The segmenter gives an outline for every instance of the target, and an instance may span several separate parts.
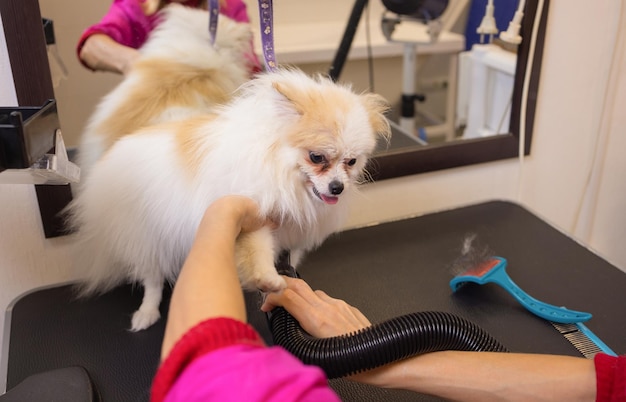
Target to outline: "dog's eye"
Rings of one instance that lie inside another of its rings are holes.
[[[348,160],[347,164],[350,166],[351,166],[355,165],[356,161],[356,159],[354,158],[349,160]]]
[[[309,152],[309,156],[312,163],[313,162],[315,164],[319,164],[324,163],[326,159],[325,159],[324,155],[313,152]]]

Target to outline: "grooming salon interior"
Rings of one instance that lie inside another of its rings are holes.
[[[273,4],[273,39],[277,65],[294,66],[309,74],[335,74],[334,81],[349,83],[357,93],[371,91],[382,95],[390,104],[391,141],[380,141],[367,168],[369,179],[360,184],[342,229],[305,257],[298,271],[310,284],[359,307],[371,320],[382,321],[418,311],[445,311],[476,323],[512,351],[584,355],[583,348],[561,331],[551,309],[588,313],[585,340],[619,354],[626,354],[626,320],[622,309],[626,302],[626,157],[626,4],[620,0],[428,0],[422,1],[380,0],[276,0]],[[75,46],[83,30],[104,16],[113,0],[0,0],[0,309],[0,397],[30,375],[73,366],[85,367],[104,401],[147,400],[147,394],[126,391],[146,386],[154,356],[140,357],[142,368],[128,373],[120,362],[113,363],[96,350],[104,342],[83,331],[113,310],[133,312],[138,295],[106,296],[85,312],[61,291],[80,276],[72,267],[72,236],[65,233],[57,214],[72,199],[71,186],[79,180],[80,170],[72,159],[88,119],[101,98],[123,80],[121,74],[88,71],[78,60]],[[494,256],[505,261],[509,276],[497,284],[455,288],[449,266],[471,236],[482,238]],[[118,329],[109,329],[120,350],[157,349],[163,327],[127,332],[128,316],[122,316]],[[440,400],[354,388],[339,378],[330,383],[343,400]],[[257,0],[246,0],[255,51],[263,65],[262,29]],[[51,352],[59,339],[76,344],[92,344],[92,348],[62,346],[60,352],[25,358],[34,343]],[[34,25],[20,21],[42,20],[41,34],[25,35],[23,30]],[[544,302],[544,316],[532,310]],[[41,312],[61,305],[63,312]],[[502,285],[515,281],[518,291]]]

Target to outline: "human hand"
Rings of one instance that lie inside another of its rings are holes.
[[[148,16],[152,15],[158,11],[161,1],[159,0],[139,0],[139,4],[144,14]]]
[[[201,222],[198,230],[197,237],[201,237],[204,235],[211,235],[217,224],[224,230],[231,229],[235,231],[235,236],[241,233],[252,232],[259,229],[264,226],[277,227],[270,219],[260,216],[259,206],[255,201],[248,197],[233,195],[228,195],[220,198],[213,202],[207,209]]]
[[[284,307],[300,324],[303,329],[314,337],[325,338],[352,333],[364,328],[371,326],[370,321],[363,315],[361,311],[342,300],[333,298],[320,290],[314,290],[303,280],[289,277],[285,277],[287,288],[281,292],[268,294],[261,308],[262,311],[267,312],[278,306]],[[350,376],[348,379],[377,386],[388,387],[398,378],[402,378],[404,368],[401,362],[388,365]]]
[[[300,279],[285,277],[287,288],[281,292],[269,294],[261,307],[262,311],[267,312],[278,306],[283,306],[299,322],[303,329],[313,336],[320,338],[324,338],[336,336],[358,331],[371,325],[370,321],[356,308],[342,300],[331,297],[321,290],[314,291],[306,282]]]

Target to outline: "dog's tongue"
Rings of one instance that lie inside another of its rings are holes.
[[[338,201],[338,197],[327,196],[323,194],[321,194],[321,197],[324,202],[328,204],[336,204]]]

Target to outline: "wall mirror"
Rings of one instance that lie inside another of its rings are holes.
[[[507,132],[489,137],[456,140],[424,146],[416,145],[405,147],[392,146],[375,154],[370,172],[374,181],[409,175],[516,157],[518,153],[523,86],[528,76],[528,96],[526,101],[524,154],[528,154],[530,150],[540,68],[549,0],[526,0],[525,12],[520,33],[524,39],[530,38],[539,2],[542,6],[541,18],[537,27],[537,41],[531,58],[529,40],[525,40],[518,46],[509,128]],[[54,97],[44,38],[42,34],[41,14],[37,0],[1,0],[0,7],[6,44],[14,80],[19,106],[39,106]],[[61,210],[71,197],[69,186],[51,186],[39,185],[36,190],[47,237],[63,233],[60,221],[56,217],[56,213]],[[527,64],[532,59],[532,65]],[[527,68],[531,74],[526,74]]]

